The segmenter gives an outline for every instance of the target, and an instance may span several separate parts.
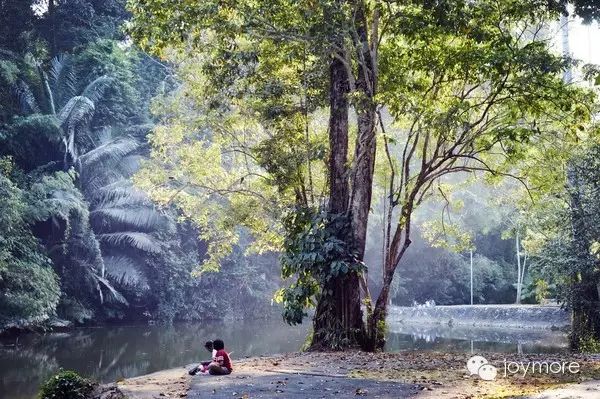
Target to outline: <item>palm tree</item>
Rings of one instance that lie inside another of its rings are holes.
[[[94,114],[96,102],[101,99],[102,95],[113,79],[107,76],[101,76],[88,83],[77,95],[77,79],[69,56],[60,54],[51,60],[50,67],[46,73],[40,62],[31,57],[26,57],[28,61],[37,71],[43,95],[40,99],[36,98],[32,89],[28,83],[23,80],[19,81],[14,89],[20,100],[22,112],[34,115],[42,113],[55,117],[61,132],[60,136],[63,154],[63,166],[65,170],[74,165],[78,160],[80,147],[85,144],[85,139],[89,137],[89,124]]]
[[[129,179],[138,168],[144,149],[138,137],[150,129],[146,126],[135,126],[120,132],[110,128],[93,129],[91,124],[96,104],[113,80],[106,75],[95,79],[78,92],[76,75],[69,55],[59,55],[51,60],[48,70],[44,70],[41,63],[30,57],[26,60],[38,78],[28,83],[22,80],[14,85],[13,90],[19,100],[22,116],[19,123],[36,131],[54,126],[47,136],[54,137],[55,146],[60,147],[61,159],[53,159],[45,165],[34,165],[40,181],[46,179],[46,185],[40,185],[48,209],[52,209],[53,214],[40,214],[36,221],[46,222],[59,227],[61,238],[51,240],[49,249],[59,261],[55,262],[64,287],[71,284],[71,295],[84,300],[94,291],[101,307],[108,303],[127,305],[128,301],[123,294],[125,288],[133,288],[137,293],[149,290],[146,262],[149,255],[162,251],[161,243],[155,237],[157,232],[172,223],[156,209],[146,195],[135,188]],[[47,174],[58,161],[65,173],[48,178]],[[87,294],[81,291],[81,284],[88,287]],[[70,180],[74,185],[66,181],[56,182],[62,179]]]
[[[138,139],[126,132],[114,137],[113,129],[104,129],[97,134],[96,147],[79,157],[80,184],[85,197],[90,205],[90,221],[102,248],[107,277],[117,286],[135,288],[142,291],[149,289],[146,261],[147,255],[161,252],[162,248],[160,243],[155,237],[155,233],[169,227],[170,220],[157,210],[146,194],[135,188],[129,178],[137,171],[143,149]]]

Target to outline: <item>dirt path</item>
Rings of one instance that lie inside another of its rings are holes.
[[[221,377],[200,376],[193,379],[190,390],[187,397],[191,399],[209,398],[222,399],[240,398],[247,399],[272,399],[276,398],[295,399],[341,398],[362,397],[389,399],[403,398],[415,395],[419,389],[416,385],[387,381],[381,381],[350,378],[343,376],[324,376],[293,373],[271,372],[255,372],[253,373],[237,373],[231,376]]]
[[[130,399],[193,398],[215,398],[267,399],[274,398],[305,399],[362,397],[373,398],[462,399],[496,399],[505,398],[554,399],[572,398],[583,399],[600,398],[600,357],[567,354],[561,355],[547,355],[485,354],[489,362],[500,368],[505,357],[512,361],[578,361],[581,367],[581,373],[575,374],[547,375],[503,376],[500,370],[495,381],[485,381],[468,373],[465,366],[470,354],[409,351],[408,352],[371,354],[362,352],[307,353],[294,353],[276,356],[234,359],[234,374],[218,377],[206,375],[188,376],[186,368],[179,368],[123,381],[118,385]]]

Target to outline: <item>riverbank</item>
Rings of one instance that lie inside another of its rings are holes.
[[[4,339],[15,338],[22,335],[29,334],[35,334],[51,332],[65,332],[77,328],[73,322],[67,320],[52,318],[42,322],[30,323],[23,322],[21,323],[15,322],[0,324],[0,339]]]
[[[202,398],[209,392],[211,398],[288,398],[292,399],[360,396],[386,398],[413,397],[431,399],[483,399],[516,397],[535,395],[545,391],[562,387],[585,387],[586,392],[597,389],[596,398],[600,392],[600,356],[574,354],[554,355],[483,354],[489,363],[497,367],[498,375],[494,381],[485,381],[467,371],[465,366],[470,354],[414,351],[372,354],[354,351],[326,353],[293,353],[275,356],[234,359],[234,373],[228,376],[218,377],[203,375],[191,377],[187,376],[187,366],[120,381],[117,386],[131,399],[178,398]],[[541,373],[522,375],[504,373],[504,361],[524,364],[531,362],[577,362],[580,371],[576,373]]]

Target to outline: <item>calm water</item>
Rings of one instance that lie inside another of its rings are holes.
[[[304,342],[308,325],[291,327],[277,319],[270,321],[188,324],[181,324],[173,326],[126,326],[77,329],[69,333],[31,334],[14,339],[0,341],[0,399],[34,399],[41,382],[61,368],[74,370],[103,382],[110,382],[118,379],[141,375],[164,369],[181,366],[206,358],[208,353],[201,347],[206,340],[217,337],[223,338],[234,359],[246,356],[274,354],[298,350]],[[527,352],[554,352],[566,350],[566,339],[561,333],[548,331],[503,330],[432,326],[408,326],[400,324],[391,324],[388,341],[387,351],[413,350],[468,351]]]

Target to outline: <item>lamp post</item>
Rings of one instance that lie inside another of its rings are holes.
[[[470,253],[470,304],[473,305],[473,251],[471,248]]]

